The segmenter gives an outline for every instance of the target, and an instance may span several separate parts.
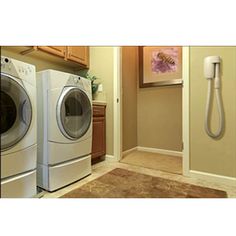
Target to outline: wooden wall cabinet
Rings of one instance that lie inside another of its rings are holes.
[[[66,46],[38,46],[38,49],[60,57],[65,58],[66,52]]]
[[[67,49],[67,60],[68,60],[79,63],[80,64],[85,65],[88,69],[89,61],[89,47],[83,46],[68,46]]]
[[[92,160],[104,156],[106,153],[106,121],[105,112],[106,106],[104,105],[93,105],[93,126],[92,145]]]
[[[89,47],[87,46],[29,46],[25,46],[26,50],[22,51],[22,47],[14,47],[18,49],[15,50],[20,52],[20,54],[25,55],[29,53],[38,53],[38,56],[42,56],[42,58],[45,54],[44,53],[48,54],[47,58],[48,60],[50,56],[50,61],[53,61],[61,64],[65,64],[71,67],[78,67],[81,69],[88,69],[89,67]],[[53,57],[56,56],[58,57]]]

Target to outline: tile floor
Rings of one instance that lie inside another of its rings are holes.
[[[140,151],[134,151],[127,154],[122,158],[121,162],[123,163],[140,166],[141,167],[145,167],[151,169],[159,170],[172,173],[178,174],[182,174],[182,157],[166,155],[155,153]]]
[[[236,188],[234,187],[223,184],[217,183],[217,184],[209,181],[205,181],[193,178],[185,177],[181,175],[162,171],[158,170],[155,170],[137,166],[127,164],[108,160],[104,160],[104,161],[98,163],[92,166],[92,174],[85,178],[70,185],[52,193],[46,192],[41,193],[41,195],[37,197],[46,198],[57,198],[72,190],[73,190],[81,186],[86,183],[99,177],[115,168],[123,168],[128,170],[135,171],[141,173],[150,175],[164,178],[183,182],[197,185],[205,187],[213,188],[221,190],[226,191],[228,195],[228,197],[235,198],[236,198]]]

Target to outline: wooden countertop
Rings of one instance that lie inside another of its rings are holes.
[[[94,100],[92,102],[93,105],[97,105],[106,106],[107,104],[107,102],[106,101]]]

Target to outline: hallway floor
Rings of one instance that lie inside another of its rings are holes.
[[[128,164],[152,169],[157,170],[178,174],[182,174],[182,157],[181,157],[166,155],[155,153],[140,151],[133,151],[124,156],[122,160],[120,162]]]
[[[94,180],[108,172],[116,168],[121,168],[153,176],[160,177],[171,180],[175,180],[180,182],[192,184],[204,187],[212,188],[220,190],[226,191],[229,198],[236,198],[236,189],[235,187],[220,183],[214,183],[210,181],[206,181],[194,178],[185,177],[179,174],[177,174],[156,170],[151,169],[127,164],[109,160],[105,160],[96,164],[92,166],[92,174],[85,178],[72,184],[52,193],[46,192],[46,191],[40,194],[42,195],[37,197],[48,198],[57,198],[93,180]]]

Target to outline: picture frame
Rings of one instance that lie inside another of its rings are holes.
[[[183,81],[182,80],[182,47],[178,46],[140,46],[139,49],[139,87],[142,88],[161,86],[165,86],[182,85]]]

